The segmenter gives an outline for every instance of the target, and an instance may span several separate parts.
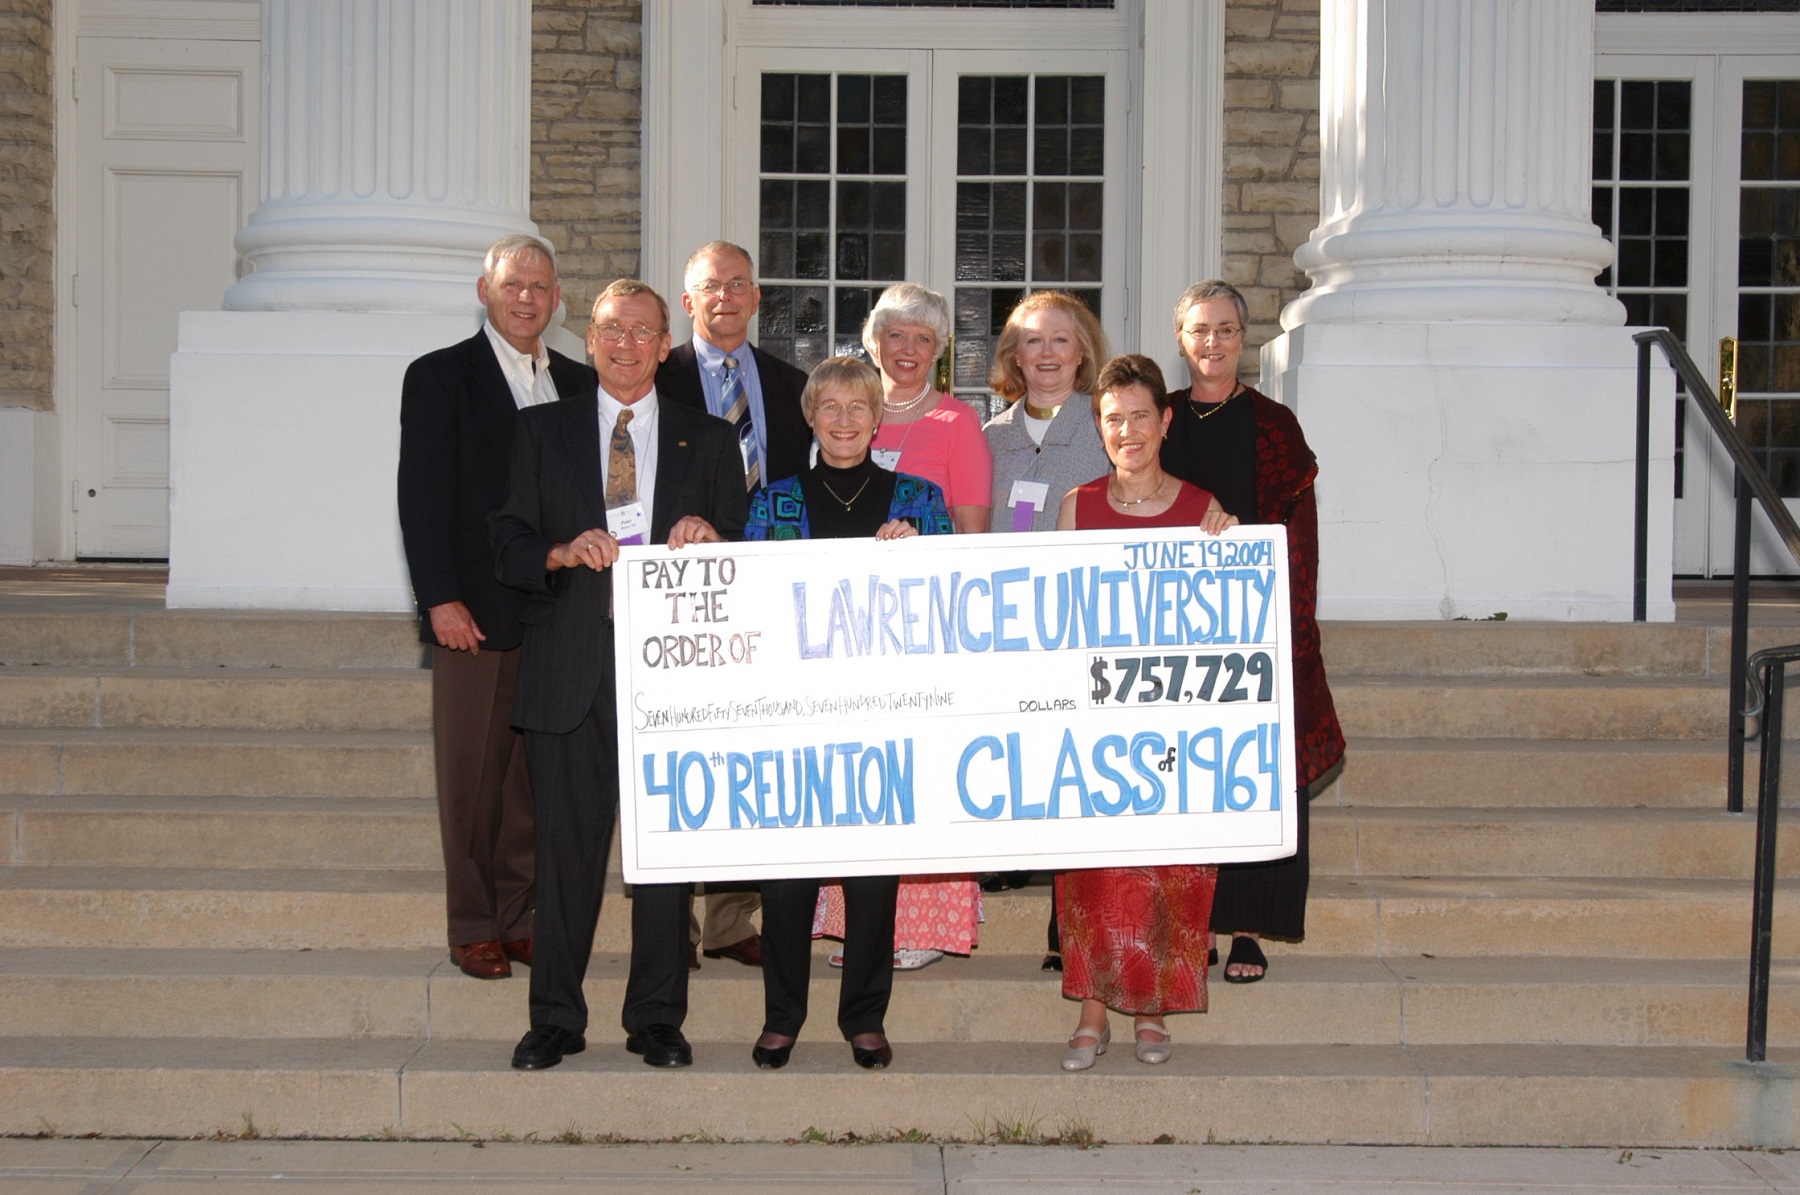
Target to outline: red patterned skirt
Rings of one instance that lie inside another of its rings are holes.
[[[1208,931],[1217,876],[1214,866],[1172,866],[1073,870],[1058,874],[1055,881],[1064,969],[1063,992],[1066,997],[1098,1000],[1121,1012],[1140,1014],[1207,1010],[1207,969]]]

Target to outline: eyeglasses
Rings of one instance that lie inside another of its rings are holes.
[[[1215,327],[1202,325],[1184,329],[1183,334],[1201,343],[1212,337],[1223,344],[1238,340],[1243,334],[1244,329],[1238,326],[1228,325]]]
[[[664,334],[663,330],[655,329],[642,325],[636,325],[629,328],[616,322],[611,322],[597,326],[595,330],[601,340],[608,343],[620,343],[628,334],[636,344],[647,344]]]
[[[725,282],[715,279],[705,279],[690,286],[689,291],[711,298],[715,298],[722,294],[728,294],[736,299],[748,294],[756,286],[753,282],[743,279],[733,279]]]
[[[834,420],[845,415],[858,420],[874,417],[874,406],[864,401],[854,401],[847,403],[841,403],[834,401],[826,401],[817,404],[815,408],[815,417],[824,420]]]

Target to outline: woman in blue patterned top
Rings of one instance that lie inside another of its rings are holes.
[[[813,370],[800,401],[819,446],[817,463],[799,475],[772,483],[753,497],[744,536],[751,541],[867,537],[894,539],[923,534],[951,534],[954,528],[940,487],[924,479],[883,469],[870,458],[869,449],[882,412],[882,386],[876,370],[855,358],[832,357]],[[872,1070],[887,1066],[893,1056],[883,1028],[892,986],[897,876],[844,877],[846,928],[838,1023],[858,1065]],[[753,1062],[764,1070],[784,1067],[806,1016],[813,922],[821,881],[817,878],[765,881],[762,885],[765,1028],[752,1049]]]

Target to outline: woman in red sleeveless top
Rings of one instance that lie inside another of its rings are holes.
[[[1162,1063],[1170,1057],[1173,1045],[1163,1018],[1167,1012],[1205,1011],[1208,931],[1217,871],[1214,866],[1184,866],[1082,869],[1063,872],[1055,879],[1064,959],[1064,996],[1081,1000],[1080,1019],[1061,1064],[1065,1070],[1086,1070],[1109,1046],[1108,1007],[1134,1014],[1135,1056],[1144,1063]],[[1129,353],[1106,362],[1095,383],[1094,412],[1114,472],[1071,490],[1061,504],[1057,529],[1130,528],[1148,526],[1196,526],[1212,535],[1237,524],[1207,491],[1164,472],[1159,453],[1171,419],[1171,405],[1159,367],[1148,357]]]

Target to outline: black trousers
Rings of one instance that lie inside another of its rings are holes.
[[[845,945],[837,1023],[845,1039],[861,1033],[882,1032],[892,989],[895,914],[899,876],[844,877]],[[797,1037],[807,1015],[811,960],[811,932],[821,879],[763,881],[763,972],[765,1003],[764,1032]]]
[[[617,748],[612,685],[602,685],[592,708],[577,727],[566,734],[526,731],[525,741],[535,805],[537,903],[533,930],[534,944],[530,980],[530,1020],[533,1027],[550,1025],[585,1034],[589,1015],[582,987],[591,955],[605,884],[607,863],[617,810]]]

